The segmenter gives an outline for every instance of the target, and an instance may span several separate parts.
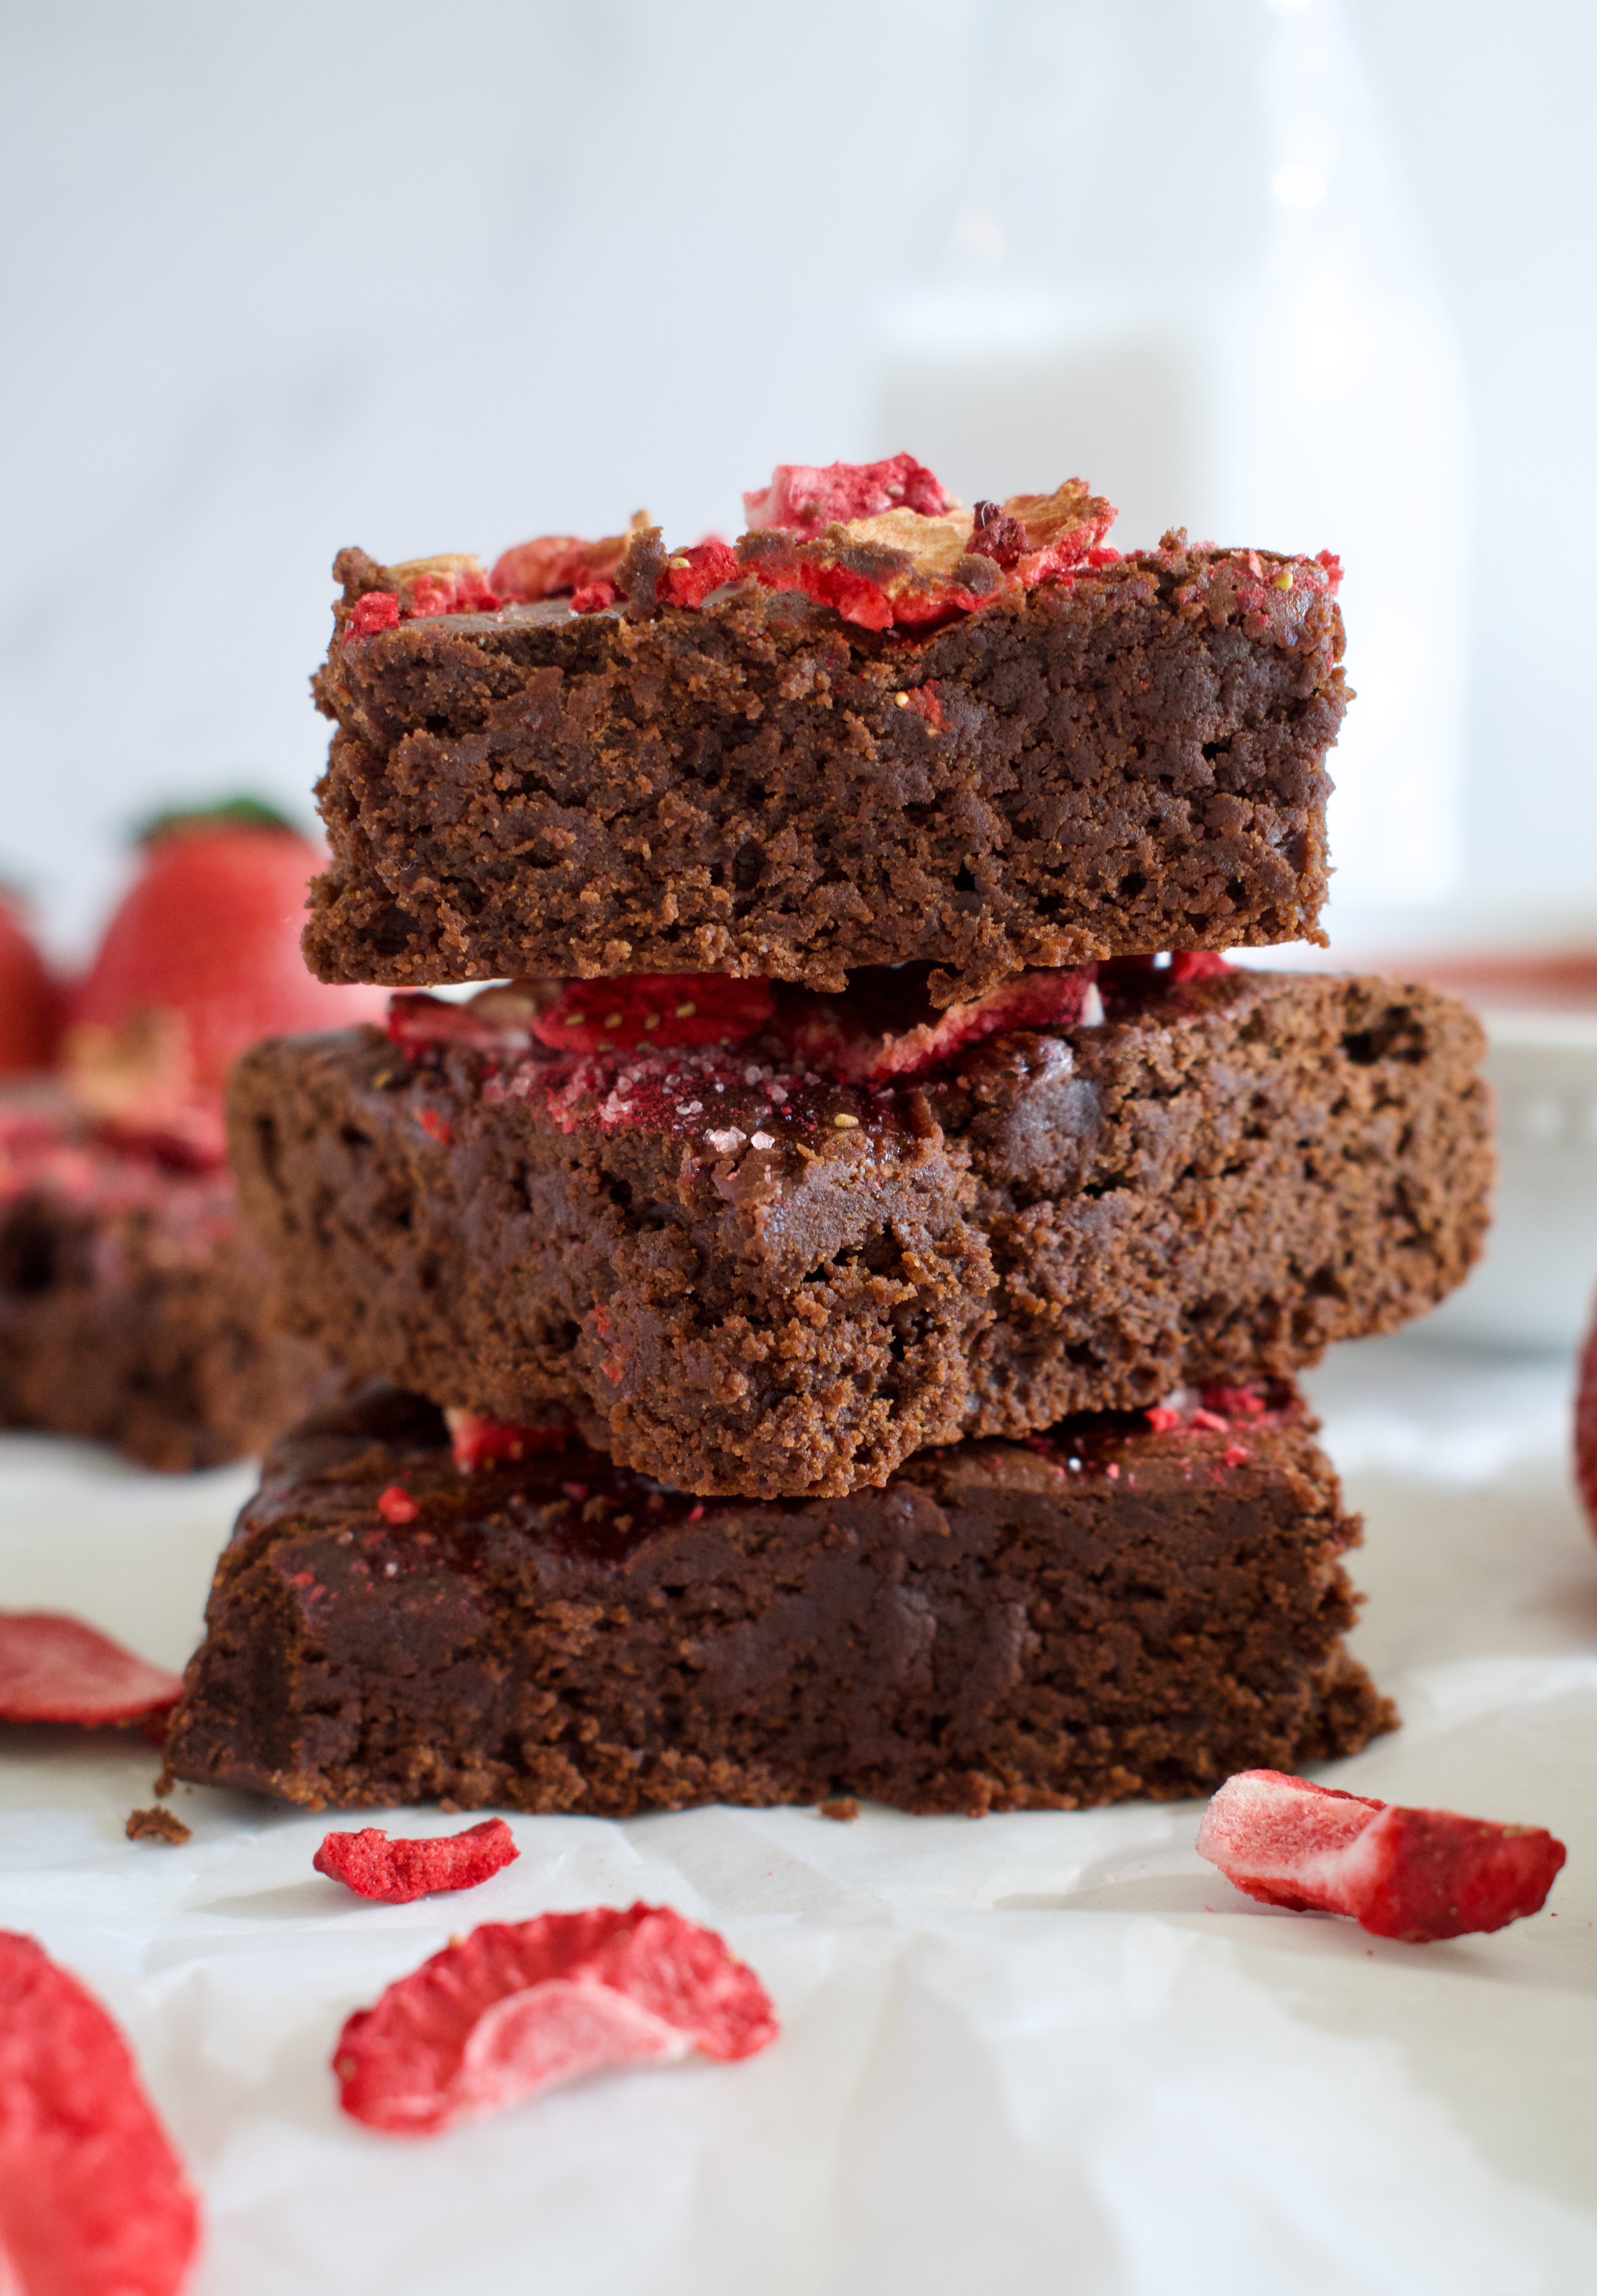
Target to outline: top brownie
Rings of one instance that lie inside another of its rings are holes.
[[[921,962],[938,1004],[979,992],[1011,973],[1133,953],[1315,940],[1326,884],[1326,759],[1347,702],[1334,561],[1188,545],[1183,533],[1124,558],[1101,544],[1111,512],[1074,482],[1053,496],[933,515],[911,507],[826,525],[778,504],[791,524],[667,555],[655,529],[552,558],[558,537],[507,552],[489,577],[464,558],[384,567],[356,549],[340,554],[335,634],[315,693],[338,728],[318,794],[332,865],[314,884],[306,955],[323,980],[419,986],[455,980],[693,972],[771,977],[833,992],[860,966]]]

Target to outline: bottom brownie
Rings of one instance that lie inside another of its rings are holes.
[[[104,1440],[154,1470],[189,1471],[257,1453],[304,1412],[327,1366],[315,1345],[276,1329],[271,1312],[275,1281],[262,1252],[236,1226],[234,1185],[225,1168],[187,1169],[165,1162],[151,1145],[119,1146],[61,1114],[54,1095],[13,1093],[0,1108],[0,1424]]]
[[[463,1472],[439,1413],[416,1398],[373,1384],[311,1417],[279,1442],[217,1569],[204,1644],[191,1663],[168,1739],[168,1767],[183,1779],[264,1792],[304,1804],[385,1805],[422,1800],[611,1816],[713,1801],[764,1805],[854,1794],[928,1813],[1072,1807],[1200,1794],[1241,1767],[1287,1769],[1356,1751],[1396,1718],[1339,1641],[1356,1608],[1339,1558],[1361,1536],[1293,1390],[1229,1390],[1155,1413],[1080,1418],[1025,1442],[973,1441],[914,1456],[885,1488],[820,1501],[693,1501],[577,1444]]]

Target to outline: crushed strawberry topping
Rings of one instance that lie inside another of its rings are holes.
[[[1565,1847],[1544,1829],[1494,1823],[1442,1811],[1390,1806],[1266,1769],[1234,1775],[1213,1797],[1199,1830],[1197,1850],[1242,1890],[1261,1902],[1297,1911],[1320,1910],[1348,1915],[1372,1934],[1418,1943],[1496,1929],[1539,1911],[1566,1857]]]
[[[380,1828],[329,1833],[312,1858],[315,1869],[364,1898],[390,1904],[406,1904],[429,1894],[455,1891],[477,1886],[519,1857],[510,1826],[500,1817],[480,1823],[455,1836],[392,1840]]]
[[[0,1612],[0,1721],[20,1723],[68,1723],[92,1726],[139,1721],[170,1710],[182,1690],[181,1677],[142,1660],[98,1630],[71,1617],[50,1612]]]
[[[379,1512],[389,1523],[397,1526],[407,1524],[418,1519],[421,1512],[420,1505],[414,1496],[398,1484],[385,1488],[380,1495],[376,1503]]]
[[[75,1976],[51,1960],[33,1938],[0,1931],[0,2285],[15,2296],[175,2296],[186,2283],[201,2234],[201,2206],[178,2155],[152,2106],[126,2041],[109,2014]]]
[[[671,554],[657,583],[656,597],[659,603],[697,609],[712,590],[739,578],[741,571],[734,551],[722,538],[711,537],[688,550]]]
[[[488,578],[491,588],[507,601],[535,602],[569,593],[580,594],[596,586],[610,586],[611,598],[615,594],[612,579],[627,549],[631,534],[648,526],[647,513],[637,512],[627,532],[591,541],[570,536],[544,536],[506,550],[496,562]]]
[[[720,1937],[670,1910],[637,1904],[625,1913],[602,1908],[479,1928],[388,1988],[373,2008],[350,2016],[332,2059],[343,2110],[369,2126],[394,2133],[426,2136],[503,2109],[551,2087],[612,2066],[679,2059],[693,2050],[725,2062],[746,2057],[767,2046],[780,2030],[770,1998],[754,1973],[731,1956]]]
[[[516,1462],[538,1453],[564,1448],[569,1439],[569,1430],[557,1427],[537,1427],[497,1422],[465,1408],[451,1407],[445,1411],[455,1464],[463,1473],[471,1473],[498,1464]]]
[[[807,540],[834,523],[847,523],[898,508],[933,517],[957,506],[931,472],[906,452],[874,463],[858,465],[839,463],[827,466],[777,465],[768,487],[742,496],[749,529],[786,529]]]

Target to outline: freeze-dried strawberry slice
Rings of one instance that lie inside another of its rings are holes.
[[[694,2049],[722,2061],[751,2055],[774,2039],[779,2027],[770,1999],[754,1972],[735,1960],[718,1936],[668,1909],[637,1904],[624,1914],[607,1908],[545,1915],[524,1923],[483,1925],[389,1988],[373,2008],[349,2017],[332,2060],[344,2110],[368,2125],[397,2133],[430,2134],[504,2108],[538,2091],[609,2065],[677,2058]]]
[[[957,506],[932,472],[911,455],[904,453],[872,464],[855,465],[839,462],[829,466],[777,465],[768,487],[742,496],[749,529],[786,529],[807,539],[833,523],[852,521],[898,508],[934,517]]]
[[[386,1032],[390,1042],[408,1054],[457,1043],[500,1058],[513,1059],[529,1051],[533,1038],[533,1022],[539,1010],[560,994],[560,984],[530,980],[484,990],[465,1003],[456,1003],[422,992],[398,992],[389,997]]]
[[[1323,1910],[1349,1915],[1372,1933],[1417,1943],[1497,1929],[1539,1910],[1566,1857],[1565,1847],[1544,1829],[1496,1824],[1442,1811],[1389,1806],[1265,1769],[1234,1775],[1213,1797],[1200,1825],[1196,1848],[1239,1888],[1260,1901],[1295,1910]]]
[[[476,1824],[454,1836],[393,1841],[380,1828],[328,1833],[312,1860],[315,1870],[340,1882],[359,1896],[386,1903],[404,1904],[429,1894],[457,1891],[479,1885],[520,1855],[510,1829],[501,1817]]]
[[[89,1726],[137,1721],[171,1709],[182,1689],[181,1677],[142,1660],[94,1628],[75,1619],[52,1612],[0,1612],[0,1722],[75,1723]]]
[[[140,2082],[129,2049],[111,2019],[78,1980],[51,1961],[36,1940],[0,1931],[0,2289],[13,2296],[177,2296],[201,2238],[200,2207],[184,2169]]]
[[[756,1034],[769,1021],[774,1004],[768,981],[711,974],[624,976],[613,979],[567,982],[531,1021],[532,1035],[548,1048],[566,1052],[678,1048],[740,1042]]]
[[[487,579],[492,589],[507,601],[533,602],[585,589],[611,580],[633,535],[650,525],[646,512],[635,513],[627,533],[590,540],[569,536],[543,536],[506,550],[496,562]]]
[[[503,1463],[515,1462],[540,1452],[562,1449],[569,1439],[569,1431],[561,1426],[534,1426],[498,1422],[465,1408],[448,1407],[444,1414],[450,1434],[454,1461],[462,1472],[470,1473]]]
[[[1104,498],[1093,496],[1085,480],[1071,478],[1049,495],[1020,495],[1005,500],[992,519],[993,505],[983,505],[990,515],[985,525],[979,519],[967,546],[974,553],[982,550],[984,535],[992,537],[994,554],[1026,587],[1069,570],[1095,556],[1118,512]]]
[[[1014,1029],[1069,1027],[1079,1023],[1095,969],[1092,964],[1069,970],[1039,970],[1022,973],[978,999],[937,1010],[929,1001],[926,967],[869,968],[852,974],[848,995],[830,997],[787,988],[779,993],[776,1027],[793,1058],[846,1081],[878,1082],[924,1073],[995,1034]]]

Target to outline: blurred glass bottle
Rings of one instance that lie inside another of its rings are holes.
[[[1460,864],[1469,449],[1462,371],[1449,324],[1384,152],[1354,42],[1337,0],[978,0],[918,187],[910,185],[903,260],[881,302],[875,451],[912,447],[968,502],[1085,476],[1122,510],[1112,541],[1130,548],[1179,523],[1198,537],[1341,554],[1355,705],[1332,764],[1339,788],[1331,817],[1339,910],[1437,898],[1454,886]]]

